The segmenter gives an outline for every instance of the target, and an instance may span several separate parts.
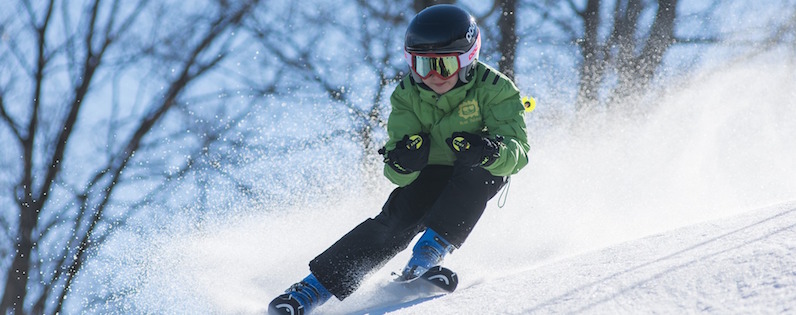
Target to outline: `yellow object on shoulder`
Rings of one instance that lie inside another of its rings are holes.
[[[531,112],[535,109],[536,105],[536,101],[533,97],[529,96],[526,96],[522,98],[522,102],[525,109],[525,112]]]

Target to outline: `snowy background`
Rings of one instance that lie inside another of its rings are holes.
[[[401,295],[389,286],[390,272],[401,268],[408,258],[408,252],[401,253],[384,268],[373,274],[353,296],[342,302],[332,300],[317,311],[332,314],[402,314],[647,313],[788,313],[796,310],[796,100],[796,68],[771,54],[721,69],[709,69],[686,84],[661,96],[666,105],[639,120],[599,119],[576,128],[531,129],[531,164],[512,179],[506,206],[498,209],[495,198],[466,244],[445,262],[461,276],[460,288],[452,295],[427,297]],[[270,299],[307,274],[307,262],[365,218],[376,215],[391,188],[387,183],[366,193],[353,192],[336,200],[301,205],[284,212],[243,211],[241,215],[205,223],[201,228],[155,236],[146,243],[118,246],[121,266],[139,265],[139,272],[128,272],[137,289],[125,299],[131,310],[144,313],[180,313],[255,314],[264,312]]]
[[[271,299],[308,274],[307,262],[364,219],[376,215],[393,187],[382,175],[376,149],[385,141],[386,131],[366,113],[386,114],[389,91],[406,67],[400,53],[403,31],[411,11],[409,1],[262,1],[251,11],[243,1],[114,1],[16,1],[0,12],[0,166],[0,265],[0,279],[26,291],[25,297],[3,290],[3,297],[21,296],[24,314],[262,314]],[[537,97],[537,109],[526,117],[531,145],[530,164],[512,179],[504,208],[495,197],[467,243],[445,262],[461,276],[459,291],[445,296],[411,295],[390,285],[390,273],[404,266],[410,253],[403,252],[374,274],[347,301],[331,301],[318,310],[321,314],[707,313],[795,313],[796,131],[796,1],[692,0],[678,2],[677,43],[666,54],[650,90],[638,103],[603,104],[589,113],[576,112],[580,26],[573,10],[586,5],[583,1],[544,1],[550,11],[538,11],[540,1],[522,1],[515,79],[522,94]],[[52,182],[44,179],[60,130],[66,130],[68,108],[81,108],[64,155],[52,161],[64,167]],[[461,1],[484,18],[484,47],[495,47],[498,11],[491,12],[491,1]],[[132,152],[127,149],[137,127],[162,104],[174,105]],[[95,64],[85,49],[99,49],[104,37],[114,44],[91,79],[81,69]],[[216,33],[209,26],[215,18],[228,19],[238,10],[250,14],[240,24]],[[30,177],[26,177],[23,144],[27,127],[36,135]],[[217,66],[180,89],[181,70],[205,64]],[[37,27],[44,23],[48,5],[55,9],[45,43],[38,42]],[[493,48],[481,52],[483,61],[495,67],[501,55]],[[641,1],[646,7],[639,23],[651,24],[654,1]],[[27,208],[45,195],[50,197],[39,213]],[[174,102],[163,100],[172,86],[182,91]],[[32,269],[19,271],[12,261],[20,256]],[[604,0],[601,10],[607,19],[615,2]],[[39,44],[49,57],[43,66],[37,58]],[[87,95],[76,95],[82,82],[92,83]],[[31,238],[30,254],[14,247]],[[133,155],[124,168],[111,172],[127,154]],[[35,226],[22,226],[23,217],[39,220]],[[603,87],[607,93],[617,78],[609,76]],[[42,83],[35,80],[38,65],[46,76]],[[190,47],[205,47],[194,60]],[[86,36],[90,29],[115,31]],[[14,282],[15,275],[27,273],[26,281]],[[37,121],[32,106],[41,100]],[[601,36],[607,36],[611,27],[601,26]],[[209,47],[200,44],[216,37]]]

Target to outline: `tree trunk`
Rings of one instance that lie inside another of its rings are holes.
[[[657,13],[651,29],[650,35],[643,50],[637,60],[639,68],[636,72],[636,80],[640,90],[646,90],[656,71],[662,63],[664,55],[674,43],[674,29],[676,13],[677,0],[659,0]]]
[[[500,5],[502,13],[498,21],[498,25],[501,35],[498,45],[498,49],[502,56],[498,63],[499,71],[501,72],[513,80],[515,79],[515,59],[517,48],[516,20],[517,2],[516,0],[501,0]]]
[[[28,119],[25,134],[17,133],[17,140],[23,152],[22,158],[24,167],[23,174],[16,188],[15,194],[19,215],[16,238],[14,244],[15,255],[6,273],[7,277],[3,297],[0,303],[0,313],[5,314],[10,313],[24,313],[24,304],[27,294],[27,287],[30,270],[30,260],[34,245],[32,232],[37,225],[41,208],[46,201],[52,177],[60,171],[60,158],[55,155],[51,161],[57,161],[55,165],[51,165],[46,171],[47,175],[38,191],[34,193],[34,154],[39,118],[39,110],[42,105],[41,100],[43,92],[45,69],[47,65],[46,46],[47,39],[46,35],[55,5],[54,1],[50,1],[43,16],[43,20],[35,27],[37,38],[37,59],[33,84],[34,90],[31,105],[31,114]],[[64,129],[70,127],[64,125]]]
[[[600,0],[589,0],[584,11],[578,13],[584,22],[584,35],[580,42],[580,49],[583,60],[579,72],[580,75],[578,87],[577,102],[578,111],[581,112],[587,111],[598,103],[598,95],[600,83],[602,82],[606,66],[600,47],[598,40],[598,30],[601,20],[599,13],[601,2]]]
[[[33,227],[36,226],[39,210],[33,208],[38,207],[38,204],[31,204],[29,198],[18,205],[20,213],[19,220],[19,230],[16,237],[15,254],[11,265],[7,272],[7,276],[2,303],[0,303],[0,313],[5,314],[24,313],[24,303],[27,293],[26,289],[30,267],[30,263],[29,258],[33,249],[32,234]]]

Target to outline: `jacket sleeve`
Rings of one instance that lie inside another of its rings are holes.
[[[385,145],[387,151],[394,149],[397,142],[401,140],[405,135],[411,135],[416,134],[422,131],[421,123],[412,109],[413,105],[409,88],[402,83],[392,94],[390,100],[392,109],[387,121],[387,130],[389,139]],[[395,171],[385,163],[384,168],[384,175],[393,183],[401,187],[408,185],[416,179],[420,172],[415,172],[408,174],[401,174]],[[404,82],[407,86],[410,82]]]
[[[497,92],[495,97],[490,102],[491,105],[484,118],[484,122],[490,136],[503,136],[503,145],[500,149],[500,156],[493,164],[484,168],[490,171],[493,175],[500,176],[506,176],[515,174],[526,165],[528,164],[528,152],[530,148],[527,137],[527,130],[524,117],[524,107],[522,106],[520,94],[516,87],[507,80]]]

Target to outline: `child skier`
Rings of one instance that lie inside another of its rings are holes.
[[[392,108],[387,127],[389,139],[380,153],[384,155],[384,175],[398,187],[391,193],[379,214],[361,223],[309,263],[311,273],[269,304],[269,314],[307,314],[334,296],[342,301],[355,291],[366,274],[382,266],[397,254],[407,248],[416,234],[424,233],[413,247],[412,256],[398,280],[410,280],[441,263],[445,256],[461,246],[481,216],[488,202],[506,183],[508,176],[516,173],[529,162],[524,109],[518,89],[507,77],[478,60],[481,42],[481,33],[473,17],[463,9],[452,5],[435,5],[423,10],[412,19],[406,31],[404,56],[412,71],[397,86],[390,99]]]

